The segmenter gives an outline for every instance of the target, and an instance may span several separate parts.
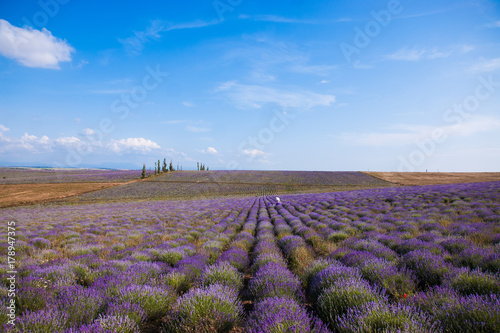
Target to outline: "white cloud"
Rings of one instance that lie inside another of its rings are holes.
[[[10,129],[1,124],[0,125],[0,131],[5,132],[10,130]]]
[[[429,139],[435,131],[439,131],[443,133],[448,137],[467,137],[477,133],[480,133],[500,130],[500,119],[496,118],[480,116],[471,116],[469,120],[457,125],[433,126],[426,126],[402,124],[391,127],[392,132],[349,132],[340,134],[340,139],[347,143],[358,146],[372,146],[376,147],[393,146],[402,146],[412,144],[418,141]]]
[[[278,23],[297,23],[310,24],[314,24],[315,22],[316,21],[306,20],[296,19],[292,18],[288,18],[280,16],[272,15],[262,15],[252,16],[241,14],[243,15],[239,15],[239,19],[251,19],[255,21],[271,22]]]
[[[188,29],[199,28],[217,24],[219,20],[213,20],[208,22],[204,21],[198,21],[179,24],[172,24],[168,25],[160,20],[155,20],[143,31],[134,32],[134,36],[123,39],[118,39],[119,42],[123,44],[128,53],[133,54],[140,54],[144,48],[144,44],[150,41],[157,40],[161,38],[161,32],[165,32],[175,30]]]
[[[129,138],[125,139],[117,140],[112,139],[110,143],[108,144],[108,148],[114,152],[118,153],[122,153],[139,152],[144,153],[149,152],[154,149],[160,149],[161,147],[156,143],[148,139],[145,139],[141,137],[139,138]]]
[[[412,48],[414,49],[403,48],[391,54],[386,55],[386,59],[392,60],[403,61],[410,61],[415,62],[424,59],[430,59],[447,58],[451,56],[457,50],[463,53],[469,52],[473,47],[466,45],[462,45],[453,47],[445,51],[439,50],[437,48],[429,49],[424,49]]]
[[[55,69],[59,69],[59,63],[64,62],[71,61],[71,53],[75,51],[67,42],[58,38],[53,36],[51,32],[44,28],[40,31],[30,27],[20,28],[13,26],[7,21],[0,19],[0,54],[8,58],[16,60],[19,63],[27,67],[34,67]]]
[[[329,74],[329,72],[337,68],[337,66],[333,65],[296,65],[291,68],[291,70],[295,72],[302,73],[318,75],[325,75]]]
[[[187,127],[186,125],[186,130],[190,132],[197,133],[201,133],[210,132],[211,130],[211,129],[207,127],[203,127],[192,125],[188,125]]]
[[[264,104],[273,103],[285,107],[292,107],[308,109],[318,106],[329,106],[335,102],[335,96],[327,94],[319,94],[299,88],[280,89],[262,86],[240,84],[233,81],[229,81],[220,85],[215,92],[225,92],[232,101],[240,108],[261,108]]]
[[[187,123],[189,123],[189,120],[168,120],[170,121],[166,121],[165,124],[172,125]]]
[[[438,49],[434,49],[428,52],[427,57],[429,59],[446,58],[452,55],[452,51],[445,51],[447,52],[440,51],[436,50]]]
[[[493,72],[500,69],[500,58],[495,58],[487,60],[483,60],[475,64],[471,67],[471,71],[476,73],[483,72]]]
[[[320,81],[320,84],[326,84],[330,82],[329,80],[324,80]]]
[[[95,132],[94,130],[89,128],[86,128],[82,131],[87,135],[91,135],[95,133]]]
[[[420,60],[425,53],[425,50],[421,50],[415,49],[410,50],[406,48],[399,50],[392,54],[388,55],[387,54],[387,58],[391,60],[410,61],[416,61]]]
[[[82,141],[78,138],[73,136],[71,137],[60,137],[55,139],[54,142],[57,145],[65,147],[73,147],[77,146],[79,142],[81,142]]]
[[[213,147],[209,147],[205,150],[206,149],[203,149],[200,151],[204,154],[210,154],[214,155],[218,154],[218,151]]]
[[[151,40],[158,39],[161,37],[160,32],[164,30],[164,25],[159,20],[155,20],[143,31],[135,32],[134,36],[123,39],[118,39],[120,43],[122,43],[127,51],[132,54],[139,54],[142,52],[145,43]]]
[[[488,24],[486,24],[486,27],[491,28],[500,28],[500,21],[494,21],[496,22],[492,22]]]
[[[358,60],[353,63],[353,67],[356,69],[369,69],[373,67],[370,65],[361,63],[359,60]]]
[[[242,152],[243,154],[252,158],[261,157],[271,155],[270,153],[266,153],[260,150],[253,148],[255,149],[246,149],[242,150]]]
[[[186,107],[195,107],[196,105],[194,103],[186,101],[182,102],[182,104]]]
[[[157,149],[161,149],[160,145],[150,140],[142,138],[129,138],[117,140],[113,139],[109,140],[102,139],[101,141],[90,141],[86,138],[79,138],[74,136],[64,137],[59,137],[52,139],[45,135],[40,137],[27,133],[18,138],[5,136],[4,132],[0,131],[0,153],[37,153],[37,154],[71,150],[90,152],[94,154],[104,154],[108,155],[112,154],[135,153],[145,154]]]

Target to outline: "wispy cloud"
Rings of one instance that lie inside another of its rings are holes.
[[[222,84],[216,89],[216,91],[227,95],[236,106],[243,109],[254,108],[260,108],[264,105],[269,103],[278,105],[282,107],[288,107],[308,109],[318,106],[331,106],[335,101],[335,96],[328,94],[321,94],[295,87],[291,88],[277,88],[255,85],[240,84],[234,81],[230,81]]]
[[[394,53],[387,55],[386,58],[390,60],[411,61],[416,61],[421,60],[426,51],[425,50],[413,49],[409,50],[411,49],[404,48],[399,50]]]
[[[477,63],[472,66],[470,70],[473,72],[477,73],[484,72],[492,72],[496,71],[500,69],[500,56],[499,58],[495,58],[486,60],[484,59]]]
[[[188,101],[185,101],[181,103],[186,107],[193,107],[197,106],[193,103]]]
[[[0,54],[8,58],[15,60],[23,66],[53,69],[59,69],[60,62],[68,62],[72,60],[71,55],[75,50],[66,41],[53,36],[51,32],[43,27],[41,31],[30,27],[20,28],[13,26],[7,20],[0,19]]]
[[[311,61],[310,50],[301,48],[293,43],[275,39],[266,35],[261,34],[244,37],[246,40],[244,44],[238,43],[221,45],[221,47],[228,48],[224,57],[227,62],[235,62],[244,63],[246,67],[250,68],[250,78],[259,83],[277,80],[279,80],[279,73],[297,73],[321,76],[328,75],[334,70],[338,68],[338,65],[330,63],[319,63]]]
[[[325,24],[330,23],[349,22],[352,20],[348,18],[342,18],[325,21],[324,20],[310,19],[302,19],[286,17],[281,16],[277,15],[248,15],[242,14],[237,18],[241,19],[257,21],[264,22],[281,23],[302,24]]]
[[[337,66],[333,65],[296,65],[291,68],[292,71],[300,73],[314,74],[317,75],[327,75],[333,70],[337,68]]]
[[[486,24],[486,27],[491,28],[500,28],[500,21],[496,21]]]
[[[302,19],[290,18],[280,16],[272,15],[261,15],[251,16],[242,14],[238,17],[241,19],[248,19],[256,21],[272,22],[277,23],[288,23],[309,24],[315,24],[318,22],[314,20],[306,20]]]
[[[457,125],[433,126],[425,126],[402,124],[389,128],[387,132],[347,132],[340,135],[341,140],[349,144],[357,146],[371,146],[375,147],[398,146],[403,146],[416,143],[415,142],[431,138],[434,131],[439,131],[450,137],[467,137],[479,133],[500,130],[500,119],[491,117],[477,116],[471,118],[467,121]]]
[[[160,20],[155,20],[143,31],[134,32],[133,36],[123,39],[118,39],[120,43],[124,46],[128,53],[132,55],[137,55],[142,52],[146,43],[152,41],[157,40],[161,38],[161,33],[176,30],[200,28],[214,25],[220,23],[219,21],[215,19],[211,21],[198,21],[176,24],[168,24]]]
[[[353,63],[353,67],[356,69],[369,69],[373,67],[372,65],[365,64],[360,62],[359,60],[358,60]]]
[[[166,121],[165,124],[172,125],[187,123],[191,122],[188,120],[168,120],[170,121]]]
[[[210,132],[212,128],[199,126],[193,125],[188,125],[184,128],[188,131],[194,133],[203,133]]]
[[[417,48],[417,47],[410,49],[406,47],[398,50],[393,53],[387,55],[384,57],[388,60],[406,61],[410,61],[414,62],[426,59],[430,59],[447,58],[451,56],[456,53],[467,53],[474,50],[475,46],[468,45],[462,44],[464,45],[457,45],[450,47],[445,50],[441,50],[437,48]]]
[[[203,149],[200,151],[202,154],[206,154],[217,155],[218,153],[218,151],[213,147],[208,147],[207,149]]]
[[[193,121],[193,120],[184,119],[182,120],[174,120],[166,121],[165,124],[172,125],[184,125],[184,129],[189,132],[194,133],[206,133],[212,131],[210,124],[202,120]]]

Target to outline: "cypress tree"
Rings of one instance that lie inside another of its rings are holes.
[[[141,179],[144,179],[146,176],[146,167],[144,163],[143,166],[141,175]]]

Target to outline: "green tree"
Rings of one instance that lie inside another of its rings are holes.
[[[163,172],[167,172],[168,170],[167,165],[166,158],[164,158],[162,169]]]
[[[157,173],[157,163],[155,160],[155,165],[154,172],[155,176]]]
[[[199,172],[200,169],[199,162],[197,162],[197,169]]]
[[[169,171],[174,171],[174,169],[172,160],[171,159],[169,166]]]
[[[143,166],[141,175],[141,179],[144,179],[146,176],[146,167],[144,163]]]

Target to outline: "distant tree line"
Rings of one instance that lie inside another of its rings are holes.
[[[177,167],[175,169],[173,163],[172,159],[168,165],[165,157],[162,164],[161,164],[159,159],[156,163],[155,161],[154,171],[154,175],[158,175],[164,173],[177,171],[182,170],[182,166],[177,163]],[[141,175],[141,179],[143,179],[147,177],[146,165],[144,162]]]
[[[200,171],[208,171],[209,169],[210,168],[203,163],[197,162],[197,170]]]
[[[181,171],[183,170],[182,166],[178,162],[176,167],[174,167],[173,162],[171,159],[169,164],[166,158],[164,158],[162,163],[161,164],[159,159],[155,164],[154,169],[154,175],[158,175],[164,173],[177,171]],[[200,171],[208,171],[209,167],[205,164],[203,163],[197,162],[197,170]],[[151,176],[147,174],[146,164],[144,162],[141,175],[141,179],[144,179],[149,176]]]

